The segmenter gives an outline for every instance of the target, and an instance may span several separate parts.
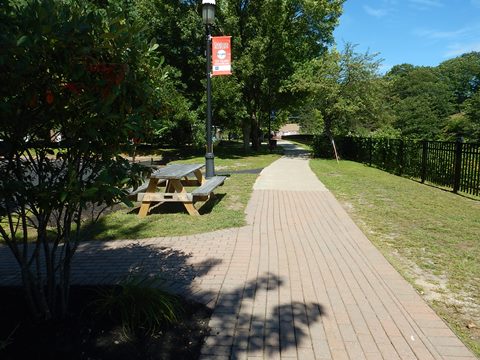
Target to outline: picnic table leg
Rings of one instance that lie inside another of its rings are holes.
[[[200,185],[203,185],[205,181],[205,179],[202,174],[200,170],[200,169],[194,171],[194,175],[196,176],[197,180]]]
[[[149,201],[142,201],[138,216],[140,217],[144,217],[147,215],[150,208],[151,202]],[[150,178],[146,193],[151,193],[155,192],[159,179],[151,178]]]
[[[182,184],[180,180],[171,180],[171,183],[177,193],[186,193],[186,191]],[[197,210],[194,206],[192,201],[192,203],[183,203],[184,206],[190,215],[194,216],[198,216],[200,215]]]
[[[174,191],[174,186],[173,188],[172,180],[167,180],[166,188],[165,189],[165,193],[170,193]]]

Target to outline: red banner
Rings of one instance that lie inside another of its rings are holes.
[[[219,36],[215,37],[212,37],[212,76],[227,75],[231,75],[231,36]]]

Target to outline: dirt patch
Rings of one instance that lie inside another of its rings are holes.
[[[182,299],[181,304],[182,309],[178,324],[164,326],[151,335],[134,339],[126,338],[121,326],[117,321],[100,317],[91,306],[99,288],[87,287],[72,287],[71,313],[67,319],[46,324],[33,324],[25,313],[25,306],[21,290],[17,288],[0,288],[0,357],[4,360],[39,359],[46,360],[50,359],[135,360],[197,359],[205,337],[208,333],[208,323],[211,311],[203,305]]]
[[[245,207],[244,206],[240,200],[240,197],[237,195],[230,195],[229,202],[228,206],[227,204],[227,209],[236,211],[241,210]]]
[[[444,274],[436,275],[421,268],[414,262],[403,257],[397,251],[393,251],[391,254],[395,261],[400,264],[402,273],[409,278],[421,296],[425,300],[444,318],[464,333],[468,334],[469,340],[475,343],[480,343],[480,305],[468,288],[456,293],[449,288],[449,278]]]

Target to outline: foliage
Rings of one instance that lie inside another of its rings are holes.
[[[30,310],[36,318],[46,320],[66,314],[67,308],[71,261],[79,241],[88,238],[88,234],[79,232],[87,208],[99,208],[124,201],[128,188],[138,186],[144,171],[119,156],[122,144],[133,134],[140,132],[151,118],[152,110],[156,105],[150,96],[154,91],[148,78],[149,70],[156,67],[155,47],[141,40],[139,29],[125,20],[122,13],[110,8],[101,10],[81,1],[31,0],[14,6],[2,0],[1,44],[0,67],[0,136],[5,142],[5,159],[0,163],[1,221],[7,220],[8,226],[0,226],[0,234],[19,264]],[[28,232],[33,227],[38,235],[33,243],[28,241]],[[57,230],[52,234],[47,233],[51,225]]]
[[[407,66],[393,68],[386,76],[391,83],[390,92],[390,97],[395,118],[395,127],[401,130],[403,136],[416,138],[431,139],[437,138],[445,124],[446,118],[454,113],[453,102],[453,94],[450,90],[448,84],[444,82],[441,72],[437,68],[425,67],[413,67]]]
[[[295,97],[289,92],[279,92],[282,85],[294,72],[296,65],[321,55],[333,40],[332,33],[341,13],[343,0],[300,1],[270,0],[253,2],[237,0],[224,0],[218,2],[219,16],[218,26],[224,34],[233,34],[234,80],[241,89],[240,95],[248,117],[237,117],[237,123],[243,127],[245,148],[251,136],[253,148],[258,149],[261,124],[266,122],[273,111],[285,109],[295,101]]]
[[[470,133],[470,137],[480,142],[480,90],[477,91],[470,99],[465,102],[465,113],[468,118],[470,122],[471,129]]]
[[[331,138],[324,133],[322,133],[314,136],[312,143],[313,156],[316,158],[325,158],[330,159],[334,157],[334,151],[332,143]]]
[[[374,54],[357,54],[353,45],[347,43],[342,54],[333,49],[326,54],[299,66],[298,70],[285,87],[304,100],[297,110],[302,127],[312,133],[326,132],[328,136],[351,134],[369,136],[373,133],[394,132],[406,138],[452,140],[461,136],[468,140],[478,140],[477,95],[479,91],[480,75],[480,58],[478,52],[469,53],[447,61],[436,67],[417,67],[410,64],[395,65],[388,73],[381,77],[378,72],[381,62]]]
[[[130,15],[138,21],[144,29],[146,39],[154,39],[159,46],[158,50],[164,58],[166,64],[177,69],[179,76],[179,81],[185,86],[176,88],[179,94],[171,92],[170,96],[184,96],[195,108],[199,106],[203,95],[205,91],[202,82],[205,77],[205,56],[204,52],[205,40],[204,36],[205,32],[202,22],[200,8],[197,1],[159,0],[133,0],[134,5]]]
[[[360,54],[355,52],[355,46],[347,43],[343,52],[341,53],[334,49],[320,57],[316,58],[300,67],[287,87],[298,95],[304,97],[300,116],[302,128],[313,129],[325,133],[329,138],[334,134],[356,133],[363,130],[372,131],[382,126],[388,119],[383,96],[386,86],[385,82],[380,78],[378,71],[380,64],[376,54]]]
[[[438,68],[454,95],[457,111],[461,110],[461,106],[464,102],[472,97],[480,88],[480,52],[470,52],[446,61],[440,64]]]
[[[242,91],[241,85],[231,76],[221,76],[212,79],[212,104],[214,125],[219,126],[224,130],[235,133],[240,128],[239,120],[248,118],[248,114],[244,103],[239,95]],[[202,113],[206,113],[206,97],[205,95],[202,108],[201,106]]]
[[[92,304],[98,314],[105,316],[115,321],[120,321],[125,338],[130,338],[140,336],[151,335],[156,331],[166,324],[170,324],[177,321],[178,313],[181,310],[179,301],[177,297],[168,293],[161,288],[161,282],[159,278],[131,274],[121,281],[118,286],[112,288],[100,290],[97,298]]]
[[[195,111],[201,103],[204,90],[202,83],[204,76],[204,55],[201,50],[203,45],[203,31],[198,9],[192,2],[183,1],[149,0],[136,0],[131,3],[135,4],[129,10],[128,16],[141,26],[145,41],[153,40],[158,46],[157,51],[162,55],[162,59],[166,64],[155,77],[150,78],[155,85],[157,101],[159,105],[151,130],[145,140],[157,144],[200,144],[205,141],[203,126],[199,124],[199,118],[203,119],[203,113]]]

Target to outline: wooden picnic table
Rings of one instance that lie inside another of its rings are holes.
[[[206,180],[200,170],[206,165],[202,164],[173,164],[162,168],[152,173],[145,193],[142,192],[137,194],[137,200],[141,202],[139,213],[139,217],[145,217],[148,213],[152,203],[175,202],[182,203],[190,215],[199,215],[198,211],[194,206],[195,201],[202,200],[208,200],[213,194],[213,190],[218,186],[223,184],[225,176],[216,176],[210,179]],[[187,192],[185,187],[198,187],[191,192]],[[165,186],[164,191],[157,192],[159,186]]]

